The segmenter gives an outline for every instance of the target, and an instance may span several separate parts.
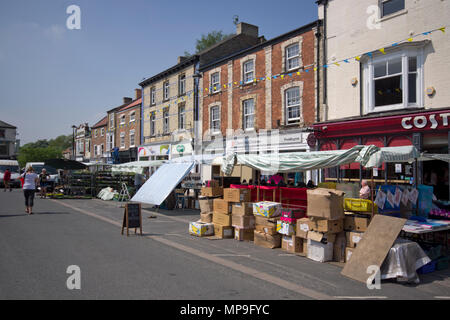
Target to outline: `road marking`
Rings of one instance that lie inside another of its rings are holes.
[[[347,296],[336,296],[333,298],[340,299],[373,299],[388,299],[388,297],[384,296],[353,296],[355,297]]]
[[[213,256],[220,257],[250,257],[250,255],[233,254],[212,254]]]
[[[290,254],[278,254],[278,256],[286,256],[295,257],[298,255]]]
[[[159,236],[146,236],[146,238],[154,240],[171,247],[191,254],[204,259],[240,272],[261,280],[265,281],[286,289],[317,300],[330,300],[334,298],[328,295],[279,278],[253,268],[244,266],[234,262],[226,260],[190,247],[185,246]],[[80,209],[66,203],[55,200],[51,200],[53,201],[67,207],[84,214],[103,221],[112,224],[121,228],[123,226],[120,222],[109,219],[83,209]]]

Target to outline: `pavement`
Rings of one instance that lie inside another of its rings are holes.
[[[0,299],[141,299],[164,300],[309,300],[313,299],[370,300],[404,299],[421,300],[450,299],[450,269],[420,276],[421,284],[401,284],[391,281],[382,281],[381,290],[369,290],[364,284],[340,275],[342,268],[338,264],[318,263],[303,257],[286,253],[280,249],[267,249],[256,246],[251,242],[242,242],[231,239],[223,240],[213,240],[191,236],[188,232],[189,222],[199,220],[199,212],[194,210],[157,211],[147,206],[143,205],[143,236],[135,235],[133,231],[129,237],[120,235],[124,210],[122,203],[98,200],[65,200],[35,199],[34,215],[26,215],[22,190],[14,189],[12,193],[0,191]],[[69,290],[66,283],[72,274],[66,272],[69,266],[79,266],[81,289]]]

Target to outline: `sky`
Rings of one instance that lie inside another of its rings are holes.
[[[244,0],[212,1],[196,0],[192,1],[112,0],[47,0],[43,1],[29,0],[1,0],[0,5],[0,119],[17,127],[21,145],[41,139],[52,139],[62,134],[67,135],[72,133],[72,126],[87,122],[91,126],[105,116],[107,111],[122,104],[123,97],[134,97],[134,90],[143,79],[155,75],[177,63],[177,57],[183,55],[185,51],[195,53],[195,41],[212,30],[220,30],[227,34],[236,32],[233,16],[238,15],[241,22],[245,22],[259,26],[259,33],[269,39],[317,20],[317,6],[314,0],[286,0],[268,1]],[[81,13],[81,30],[69,30],[65,23],[72,15],[65,12],[70,5],[79,5]]]

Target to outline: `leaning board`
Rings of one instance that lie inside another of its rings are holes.
[[[376,215],[372,220],[367,230],[364,234],[361,240],[354,251],[349,262],[347,262],[341,274],[352,279],[366,283],[371,274],[367,273],[368,267],[373,265],[378,266],[381,270],[381,266],[402,229],[407,220],[403,219],[380,215]]]

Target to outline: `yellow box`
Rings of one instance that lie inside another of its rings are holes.
[[[372,206],[374,206],[374,212],[377,213],[378,209],[375,203],[374,205],[371,200],[361,199],[345,198],[344,201],[344,210],[346,211],[359,212],[372,212]]]

